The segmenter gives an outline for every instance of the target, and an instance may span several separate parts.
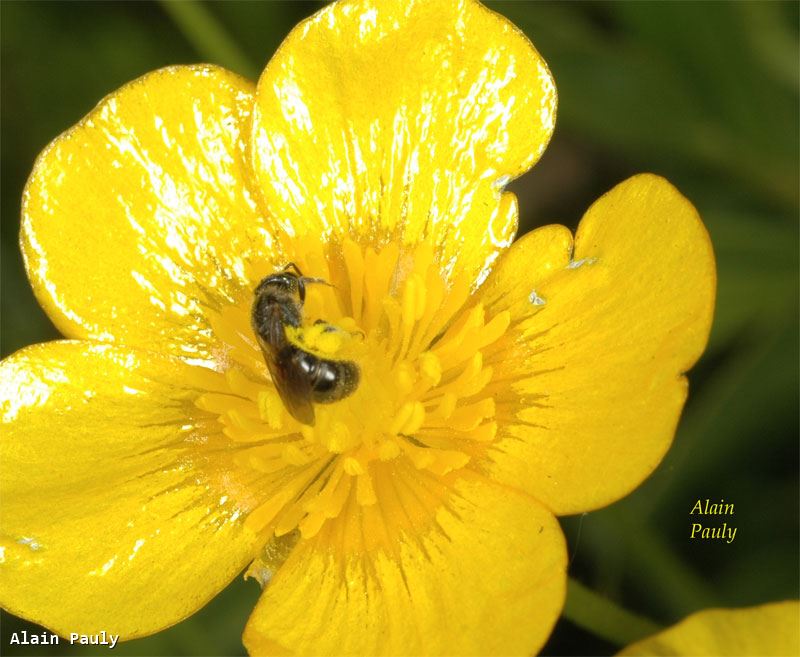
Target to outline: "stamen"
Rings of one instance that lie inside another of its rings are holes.
[[[369,506],[375,504],[377,500],[371,477],[366,471],[365,473],[357,477],[356,494],[356,498],[358,503],[363,506]]]
[[[434,353],[427,351],[420,356],[420,368],[422,372],[432,386],[436,386],[441,381],[442,373],[442,366],[438,357]]]
[[[350,313],[357,323],[361,319],[363,307],[364,273],[364,259],[360,247],[351,240],[347,239],[343,242],[342,249],[348,277],[350,297]]]
[[[266,422],[270,429],[279,430],[284,427],[284,418],[286,411],[284,406],[277,392],[272,388],[261,390],[258,397],[259,416]]]

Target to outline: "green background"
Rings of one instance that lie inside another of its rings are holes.
[[[665,625],[696,610],[712,606],[745,606],[798,596],[798,5],[778,2],[651,3],[489,3],[525,31],[551,66],[560,94],[556,136],[537,167],[510,186],[519,195],[521,230],[557,221],[573,227],[595,198],[635,172],[650,171],[666,176],[696,205],[710,232],[717,256],[719,284],[715,323],[707,352],[690,374],[691,392],[672,450],[654,475],[633,494],[601,512],[561,520],[569,540],[572,576],[616,603]],[[148,71],[171,64],[211,61],[254,78],[294,24],[320,7],[320,2],[215,2],[204,4],[13,2],[0,2],[2,34],[2,355],[29,344],[59,337],[33,298],[23,270],[17,242],[21,191],[37,154],[53,138],[79,120],[106,94]],[[240,633],[260,591],[254,582],[237,580],[207,607],[183,623],[155,636],[116,646],[119,655],[207,655],[243,653]],[[690,510],[697,498],[734,502],[737,533],[734,543],[690,541]],[[548,654],[612,654],[616,647],[562,618],[544,652]],[[11,632],[37,628],[6,613],[2,614],[2,654],[94,654],[87,647],[9,647]]]

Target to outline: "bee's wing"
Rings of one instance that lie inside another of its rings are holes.
[[[310,382],[295,368],[291,366],[291,358],[286,356],[282,357],[271,348],[262,346],[262,350],[273,381],[282,401],[291,415],[304,424],[313,425],[315,420],[314,408],[311,399],[312,391]]]
[[[285,339],[285,330],[280,309],[271,306],[262,316],[256,316],[254,310],[253,326],[257,339],[275,386],[284,404],[291,415],[304,424],[313,425],[315,417],[311,397],[311,383],[293,366],[291,346]]]

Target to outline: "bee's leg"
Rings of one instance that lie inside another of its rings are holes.
[[[341,331],[339,328],[334,326],[322,319],[318,319],[314,321],[314,326],[324,325],[323,333],[327,333]]]
[[[362,339],[366,337],[365,332],[357,328],[355,331],[347,331],[346,330],[331,324],[322,319],[317,319],[314,323],[315,326],[320,325],[325,325],[325,328],[323,329],[323,333],[338,332],[342,333],[347,332],[351,335],[360,335]]]

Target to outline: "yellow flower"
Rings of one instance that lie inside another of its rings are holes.
[[[716,278],[709,239],[693,207],[669,183],[651,174],[634,177],[602,197],[586,214],[575,238],[563,226],[542,227],[511,245],[517,224],[516,199],[502,187],[538,160],[553,129],[556,97],[552,79],[541,57],[517,29],[476,2],[361,1],[333,4],[294,29],[255,85],[213,66],[174,67],[151,73],[115,92],[41,154],[24,194],[22,244],[28,273],[42,306],[70,341],[31,346],[2,365],[2,605],[60,633],[108,631],[129,638],[155,632],[195,612],[244,568],[267,586],[244,632],[250,653],[530,654],[543,644],[564,603],[566,561],[564,539],[555,516],[599,508],[631,491],[654,469],[669,446],[687,392],[683,373],[698,359],[709,333]],[[285,411],[249,322],[255,286],[290,262],[330,285],[308,284],[303,323],[290,338],[321,358],[352,360],[359,369],[359,386],[340,402],[315,405],[315,422],[302,424]]]
[[[800,653],[800,606],[797,601],[785,601],[741,609],[714,609],[704,610],[691,615],[679,623],[653,636],[625,648],[619,655],[632,656],[748,657],[797,657]]]

